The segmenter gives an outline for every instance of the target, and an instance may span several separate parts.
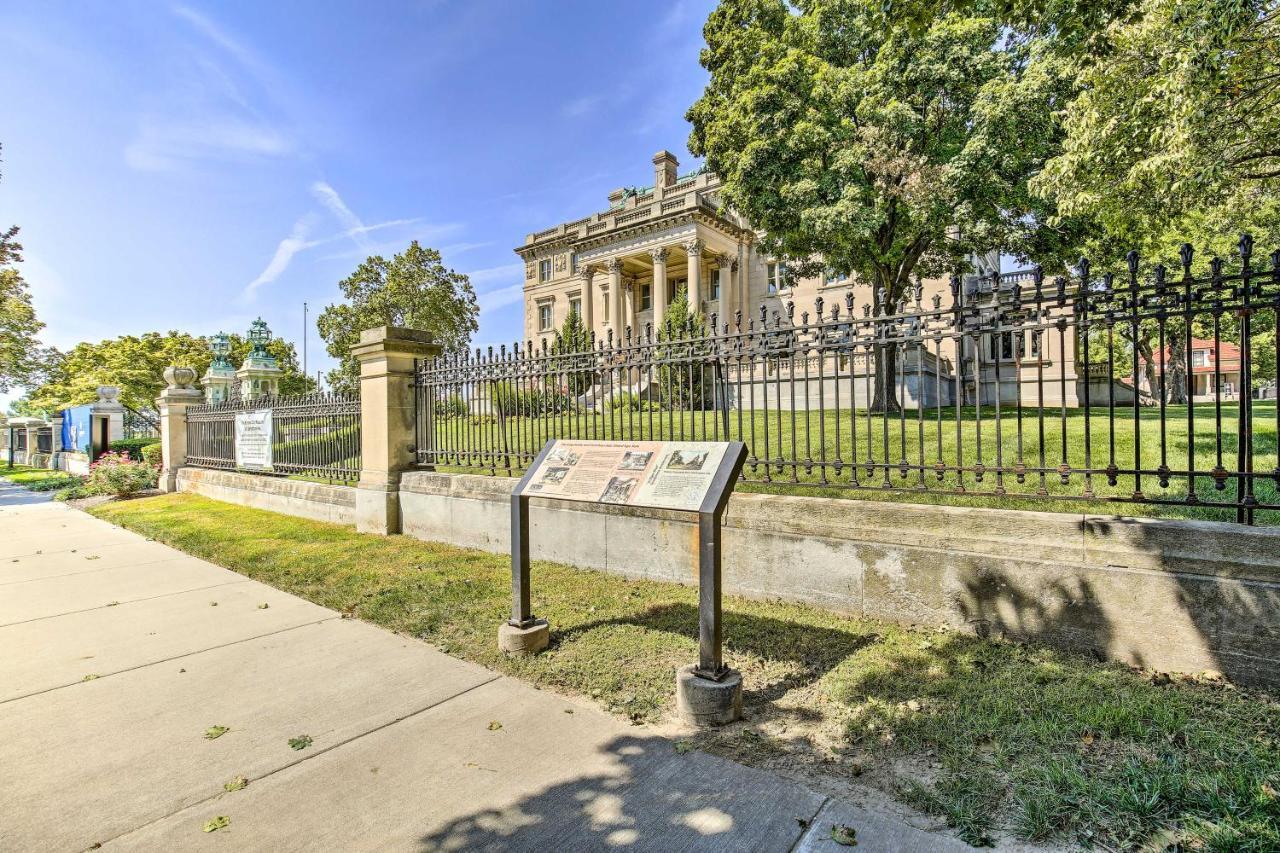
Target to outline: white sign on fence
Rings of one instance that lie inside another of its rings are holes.
[[[272,471],[273,420],[270,408],[250,411],[237,412],[235,416],[235,467],[249,470]]]

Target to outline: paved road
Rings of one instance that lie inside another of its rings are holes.
[[[830,800],[789,781],[698,752],[678,754],[670,742],[599,711],[436,652],[430,646],[342,616],[58,504],[32,499],[0,481],[0,768],[0,850],[82,850],[98,844],[108,850],[556,850],[735,851],[848,850],[825,840],[834,821],[859,827],[859,851],[969,849],[960,844]],[[224,815],[231,821],[223,830],[202,832],[205,823]],[[224,782],[246,778],[248,787],[227,793]],[[304,736],[311,745],[293,750],[289,740]],[[219,738],[204,736],[212,726],[228,727]]]

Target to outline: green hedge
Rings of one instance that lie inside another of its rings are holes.
[[[127,453],[132,460],[143,461],[142,448],[153,445],[159,445],[160,441],[159,437],[138,437],[114,440],[110,443],[109,450]]]

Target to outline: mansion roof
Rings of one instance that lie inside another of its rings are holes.
[[[719,179],[704,167],[684,175],[676,175],[677,159],[666,150],[654,155],[655,181],[653,186],[620,188],[609,194],[609,206],[606,210],[527,235],[524,244],[513,250],[526,261],[568,248],[577,251],[587,250],[623,238],[666,227],[676,222],[694,220],[718,228],[731,237],[751,240],[755,235],[746,220],[721,205],[719,198]]]

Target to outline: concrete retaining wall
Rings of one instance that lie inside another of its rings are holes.
[[[724,574],[727,591],[755,597],[789,599],[855,615],[1009,635],[1041,643],[1087,651],[1140,666],[1179,672],[1221,671],[1238,682],[1280,685],[1280,531],[1214,523],[930,506],[747,494],[734,495],[726,515]],[[531,511],[531,550],[535,558],[660,580],[695,583],[696,528],[689,515],[534,500]],[[511,479],[415,472],[403,477],[400,499],[405,534],[504,554],[508,550]]]
[[[355,524],[355,488],[331,485],[275,477],[188,467],[180,470],[177,477],[177,491],[194,493],[218,500],[314,520],[351,525]]]

